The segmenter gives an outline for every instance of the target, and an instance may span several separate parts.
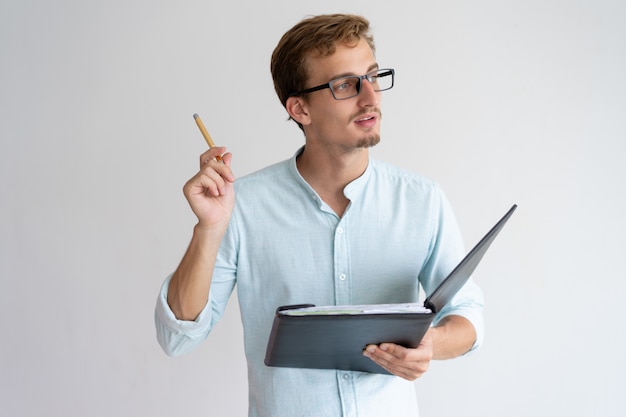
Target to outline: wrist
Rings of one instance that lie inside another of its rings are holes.
[[[193,235],[195,238],[206,239],[214,240],[218,238],[221,239],[225,233],[228,226],[228,222],[224,222],[213,224],[206,224],[202,222],[198,222],[194,227],[193,231]]]
[[[430,329],[432,335],[433,359],[451,359],[462,355],[469,351],[473,345],[476,339],[476,332],[470,321],[461,316],[452,315],[444,318],[439,322],[437,326]]]

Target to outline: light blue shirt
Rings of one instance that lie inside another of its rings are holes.
[[[435,182],[399,168],[371,159],[365,173],[346,187],[344,192],[350,203],[342,217],[338,217],[300,175],[295,160],[301,149],[292,158],[236,180],[236,205],[219,253],[207,305],[195,321],[178,321],[166,302],[169,278],[165,281],[156,305],[156,326],[159,343],[170,356],[184,354],[203,342],[224,311],[236,283],[244,331],[245,352],[248,366],[250,417],[293,417],[304,416],[327,417],[401,417],[418,415],[414,385],[396,376],[355,372],[266,367],[263,360],[276,308],[283,305],[307,303],[329,305],[418,302],[420,282],[426,294],[430,294],[465,254],[461,236],[452,211],[441,189]],[[478,335],[474,350],[483,339],[482,292],[471,279],[447,307],[436,316],[434,325],[444,316],[452,314],[464,316],[472,322]]]

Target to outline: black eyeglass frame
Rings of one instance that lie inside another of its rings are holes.
[[[358,96],[361,91],[362,81],[366,80],[371,83],[374,77],[379,78],[391,75],[391,84],[389,87],[382,89],[375,89],[376,92],[389,90],[394,87],[395,70],[390,68],[376,69],[368,74],[357,76],[343,76],[332,80],[327,83],[299,91],[289,94],[290,97],[300,96],[304,94],[322,90],[327,88],[331,90],[331,94],[335,100],[343,100],[352,98]],[[356,88],[357,93],[349,97],[337,98],[332,87],[332,84],[337,81],[346,78],[357,78],[359,81]]]

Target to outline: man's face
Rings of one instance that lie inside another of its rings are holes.
[[[344,100],[335,100],[330,89],[325,89],[309,93],[306,98],[306,109],[309,116],[308,123],[304,124],[307,142],[312,141],[331,146],[338,146],[348,151],[358,148],[370,147],[376,145],[380,139],[380,92],[375,92],[371,84],[366,80],[362,80],[360,95]],[[348,46],[344,44],[338,44],[335,53],[326,57],[311,56],[307,60],[310,77],[306,87],[318,86],[339,77],[349,75],[361,76],[378,68],[373,52],[365,40],[360,40],[356,46]]]

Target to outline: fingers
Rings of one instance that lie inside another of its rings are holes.
[[[194,194],[204,194],[208,196],[212,196],[217,197],[224,194],[226,191],[226,185],[227,183],[221,175],[214,169],[207,165],[205,168],[201,169],[199,173],[190,180],[188,190]]]
[[[200,171],[186,183],[183,190],[188,199],[195,196],[203,195],[218,197],[223,195],[227,192],[228,184],[234,182],[235,178],[230,168],[230,163],[233,156],[229,153],[223,154],[221,162],[216,159],[226,148],[222,147],[213,147],[200,156]]]
[[[376,345],[368,345],[364,351],[363,354],[391,373],[407,380],[412,381],[420,377],[428,370],[430,362],[432,358],[432,351],[421,346],[416,349],[407,348],[394,344],[388,343],[384,343],[378,346]]]
[[[206,164],[212,160],[216,160],[220,159],[222,160],[217,162],[223,162],[226,166],[230,165],[230,160],[231,156],[230,153],[225,154],[226,148],[224,147],[216,147],[211,148],[205,152],[200,156],[200,169]],[[228,161],[223,160],[228,154]]]

